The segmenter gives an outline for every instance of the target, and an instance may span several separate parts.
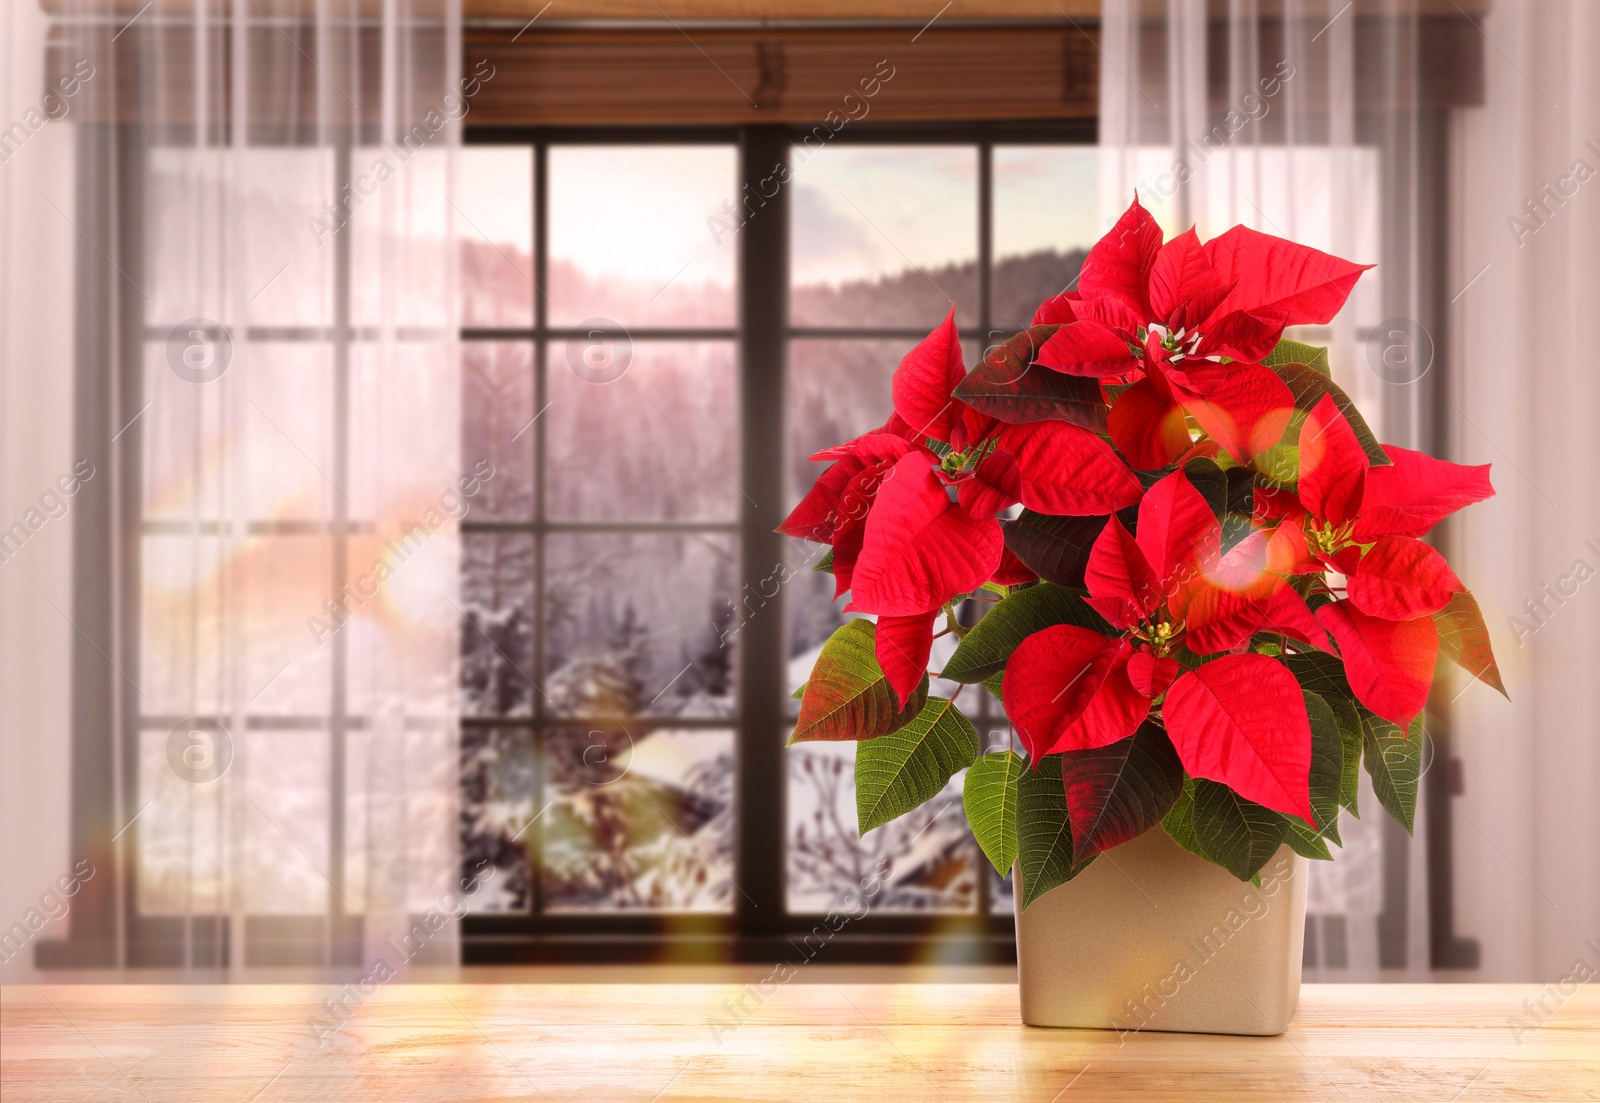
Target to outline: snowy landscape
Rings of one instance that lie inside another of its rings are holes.
[[[602,530],[550,532],[544,543],[543,670],[535,671],[535,539],[526,533],[473,533],[464,540],[462,815],[465,869],[488,859],[499,872],[478,908],[525,911],[535,903],[528,843],[538,840],[543,911],[728,911],[733,906],[735,733],[731,728],[673,727],[676,718],[733,720],[737,616],[774,615],[774,605],[739,608],[735,523],[739,512],[736,360],[732,342],[657,340],[612,348],[628,365],[615,380],[597,384],[573,369],[562,341],[549,345],[543,420],[545,517],[564,526],[599,525]],[[971,912],[980,901],[979,876],[991,878],[992,907],[1010,910],[1009,888],[987,869],[960,813],[960,774],[940,797],[911,815],[858,838],[853,793],[853,747],[812,747],[787,751],[787,897],[794,912],[822,912],[887,858],[893,870],[875,908],[895,912]],[[791,341],[788,371],[788,496],[796,502],[819,469],[809,454],[877,426],[890,412],[889,376],[912,342],[900,339]],[[474,517],[531,521],[538,465],[530,432],[508,446],[506,434],[533,418],[532,353],[527,345],[468,343],[464,351],[464,462],[490,458],[498,472]],[[975,303],[976,266],[968,262],[841,283],[797,286],[790,295],[793,325],[931,327],[944,315],[951,295]],[[732,295],[728,288],[685,279],[658,291],[551,261],[551,318],[622,318],[636,325],[728,325]],[[1026,325],[1036,302],[1071,283],[1083,254],[1046,251],[999,260],[994,271],[993,330],[986,341],[968,325],[967,359]],[[803,682],[823,641],[844,619],[829,575],[809,570],[822,549],[795,546],[784,591],[791,689]],[[478,325],[527,325],[530,263],[503,247],[465,245],[468,321]],[[999,706],[969,690],[960,700],[995,746],[1008,739]],[[533,717],[536,694],[546,733],[538,746],[530,729],[473,729],[473,717]],[[700,531],[605,532],[618,523],[700,524]],[[537,832],[521,830],[543,808]]]

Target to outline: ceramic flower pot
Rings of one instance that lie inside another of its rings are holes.
[[[1264,1035],[1283,1033],[1296,1007],[1300,988],[1308,862],[1285,845],[1261,868],[1259,889],[1184,850],[1159,828],[1101,855],[1082,874],[1042,896],[1016,918],[1021,1012],[1024,1023],[1038,1026]]]

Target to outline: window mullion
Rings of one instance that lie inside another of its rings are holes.
[[[541,142],[533,146],[534,321],[536,334],[532,362],[535,408],[532,485],[534,490],[533,602],[531,636],[535,690],[530,703],[531,725],[532,782],[535,818],[529,825],[525,846],[529,864],[529,915],[535,923],[544,910],[542,826],[540,813],[546,805],[544,759],[546,712],[542,686],[546,670],[545,568],[547,539],[546,524],[547,420],[540,416],[547,404],[548,298],[544,291],[548,281],[548,145]]]
[[[740,136],[739,195],[765,197],[738,232],[739,405],[741,514],[739,595],[752,592],[784,562],[784,544],[774,529],[783,521],[785,456],[784,410],[789,264],[789,186],[768,197],[759,185],[789,160],[789,138],[783,127],[748,127]],[[784,764],[780,734],[784,716],[785,621],[781,597],[746,619],[739,630],[737,664],[738,767],[736,812],[738,845],[735,906],[741,939],[781,934],[784,924]]]

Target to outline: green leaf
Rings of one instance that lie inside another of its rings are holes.
[[[807,684],[803,683],[790,695],[790,700],[799,700],[803,699]]]
[[[1343,775],[1343,741],[1335,712],[1325,699],[1310,690],[1303,692],[1312,734],[1312,752],[1309,781],[1310,802],[1316,821],[1313,833],[1323,835],[1342,845],[1339,835],[1338,822]]]
[[[1300,463],[1300,452],[1297,444],[1281,441],[1256,456],[1253,461],[1254,468],[1261,473],[1263,486],[1292,487],[1298,483]]]
[[[1108,520],[1108,516],[1058,517],[1024,509],[1017,519],[1000,522],[1006,547],[1043,580],[1058,586],[1080,588],[1084,587],[1084,574],[1091,548]]]
[[[1463,590],[1453,595],[1444,608],[1434,613],[1433,618],[1439,633],[1440,650],[1460,667],[1479,680],[1495,689],[1509,700],[1492,650],[1492,646],[1480,608],[1470,592]]]
[[[1212,861],[1226,869],[1241,881],[1248,881],[1276,852],[1288,832],[1289,819],[1272,810],[1241,797],[1225,784],[1201,778],[1194,781],[1194,831],[1198,841]]]
[[[831,546],[817,563],[810,568],[814,572],[833,573],[834,554],[834,550]]]
[[[1375,795],[1390,815],[1410,833],[1413,829],[1423,742],[1421,714],[1413,720],[1409,733],[1402,733],[1397,725],[1368,713],[1363,719],[1365,738],[1365,766],[1372,780]]]
[[[824,645],[804,690],[798,723],[790,742],[861,740],[885,736],[901,728],[920,713],[927,698],[928,680],[925,676],[903,709],[875,658],[873,622],[855,618],[841,626]]]
[[[1307,413],[1314,409],[1325,395],[1332,396],[1335,406],[1344,414],[1370,462],[1373,466],[1388,466],[1391,462],[1353,402],[1345,392],[1327,376],[1303,363],[1292,362],[1268,365],[1288,386],[1294,397],[1296,410]],[[1284,439],[1298,441],[1298,423],[1303,424],[1304,418],[1297,416],[1291,420],[1291,428]]]
[[[914,809],[938,794],[956,773],[969,766],[981,751],[977,730],[949,699],[933,696],[913,720],[895,733],[858,743],[855,762],[855,785],[859,831],[862,835]]]
[[[1185,778],[1184,784],[1174,805],[1162,822],[1162,827],[1171,838],[1186,850],[1209,862],[1213,861],[1201,845],[1195,835],[1193,823],[1194,791],[1194,778]]]
[[[1284,661],[1303,689],[1315,692],[1324,698],[1337,697],[1353,699],[1354,695],[1345,674],[1342,661],[1335,656],[1321,651],[1309,651],[1290,656]]]
[[[1027,769],[1026,760],[1014,752],[1007,750],[981,756],[969,768],[963,788],[963,806],[975,839],[997,872],[1004,878],[1017,860],[1019,779]]]
[[[1331,370],[1327,348],[1314,346],[1287,339],[1281,339],[1274,350],[1261,362],[1269,366],[1276,366],[1282,364],[1296,363],[1308,366],[1325,376],[1331,378]]]
[[[1083,602],[1084,592],[1046,584],[1024,589],[998,602],[970,629],[940,673],[941,678],[963,683],[976,683],[1003,671],[1012,653],[1026,637],[1044,628],[1063,623],[1073,624],[1099,631],[1105,629],[1104,621]]]
[[[1074,867],[1071,861],[1073,846],[1059,755],[1041,757],[1034,769],[1025,770],[1018,781],[1018,858],[1022,883],[1024,909],[1046,892],[1070,880],[1089,864]]]
[[[982,684],[986,687],[1003,706],[1003,671],[984,679]]]
[[[1130,736],[1101,747],[1063,753],[1062,769],[1073,826],[1073,862],[1081,864],[1094,855],[1130,840],[1156,827],[1172,808],[1183,788],[1184,770],[1164,729],[1157,722],[1147,720]]]
[[[1185,472],[1189,480],[1200,492],[1222,525],[1222,544],[1224,551],[1229,550],[1251,531],[1256,472],[1250,467],[1231,467],[1224,469],[1212,458],[1199,458],[1185,465]]]
[[[1286,818],[1287,832],[1284,840],[1298,854],[1310,859],[1331,860],[1332,856],[1323,837],[1314,832],[1296,819]]]
[[[1334,711],[1339,728],[1343,747],[1341,772],[1340,803],[1358,818],[1359,779],[1364,738],[1361,710],[1351,698],[1327,696],[1323,698]]]
[[[1049,420],[1064,421],[1099,433],[1106,430],[1107,408],[1097,380],[1065,374],[1033,364],[1038,350],[1060,327],[1053,325],[1039,325],[1018,333],[988,355],[956,387],[952,395],[978,410],[1007,423],[1029,423]]]

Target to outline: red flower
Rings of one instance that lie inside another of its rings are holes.
[[[1331,633],[1343,657],[1352,689],[1369,710],[1405,728],[1424,705],[1438,653],[1438,636],[1431,617],[1465,588],[1440,554],[1418,539],[1449,513],[1493,495],[1488,466],[1462,466],[1398,447],[1384,446],[1392,465],[1373,467],[1349,423],[1330,396],[1325,396],[1307,419],[1300,436],[1300,474],[1296,491],[1257,492],[1257,520],[1278,519],[1277,532],[1297,547],[1297,573],[1327,569],[1346,575],[1346,598],[1317,610],[1317,621]]]
[[[1002,533],[995,515],[1020,501],[1031,508],[1059,514],[1097,514],[1138,502],[1141,484],[1103,441],[1086,430],[1059,421],[1010,426],[978,411],[950,394],[966,374],[952,309],[945,321],[907,355],[893,376],[894,416],[880,429],[811,458],[834,461],[778,531],[833,545],[836,598],[851,591],[850,609],[880,615],[875,641],[878,660],[904,704],[919,683],[926,667],[935,615],[948,601],[994,578],[1009,584],[1033,577],[1019,561],[1004,558]],[[945,446],[942,455],[926,445],[931,441]]]
[[[1088,430],[1058,420],[1011,425],[983,413],[951,394],[966,375],[952,309],[943,323],[906,356],[894,374],[892,389],[895,411],[913,444],[931,440],[949,446],[939,463],[940,477],[956,488],[962,505],[975,515],[989,517],[1019,502],[1033,510],[1060,515],[1104,514],[1137,503],[1142,489],[1137,479],[1104,441]]]
[[[1026,638],[1009,659],[1003,689],[1007,710],[1033,761],[1046,754],[1100,747],[1130,736],[1164,694],[1163,717],[1181,761],[1192,776],[1212,778],[1267,806],[1309,819],[1310,728],[1297,682],[1280,663],[1261,655],[1228,655],[1185,674],[1170,653],[1182,642],[1195,651],[1221,650],[1242,643],[1267,620],[1275,598],[1289,588],[1271,568],[1284,553],[1265,532],[1221,555],[1221,527],[1206,501],[1181,470],[1155,483],[1140,504],[1136,537],[1113,515],[1092,548],[1085,576],[1090,605],[1123,634],[1113,638],[1073,625],[1053,625]]]
[[[1241,464],[1275,443],[1287,427],[1294,396],[1276,374],[1258,363],[1276,346],[1285,325],[1331,321],[1365,267],[1240,226],[1202,245],[1192,229],[1163,244],[1160,228],[1136,200],[1085,260],[1076,290],[1043,303],[1033,320],[1062,326],[1039,350],[1038,362],[1059,371],[1111,381],[1133,381],[1110,408],[1109,431],[1118,449],[1138,469],[1165,467],[1191,446],[1185,414]]]

